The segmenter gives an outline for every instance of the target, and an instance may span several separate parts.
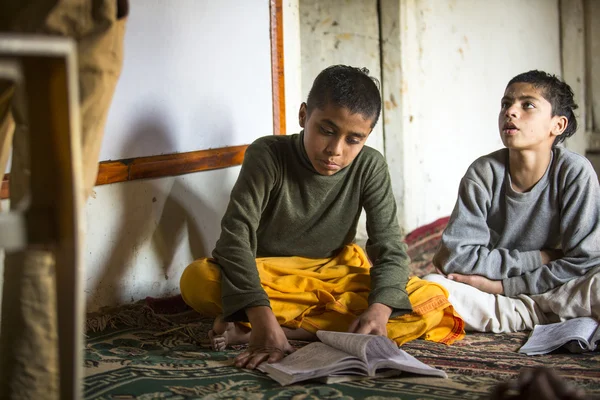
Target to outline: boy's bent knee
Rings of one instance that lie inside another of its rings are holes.
[[[221,276],[219,267],[212,259],[202,258],[191,263],[184,271],[180,279],[180,286],[181,294],[185,302],[196,311],[206,316],[214,317],[222,313],[221,302]]]

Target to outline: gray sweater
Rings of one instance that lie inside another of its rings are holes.
[[[258,139],[248,147],[239,177],[232,191],[230,201],[222,222],[222,231],[213,254],[222,271],[222,303],[225,320],[246,320],[245,309],[254,306],[268,306],[270,302],[260,283],[255,257],[298,256],[313,258],[333,257],[342,247],[353,242],[359,217],[362,209],[366,211],[368,240],[366,250],[373,265],[370,271],[371,281],[370,304],[375,302],[389,305],[393,310],[393,316],[413,311],[406,290],[409,271],[409,260],[396,217],[396,206],[386,162],[382,155],[366,145],[351,164],[332,176],[320,176],[312,166],[303,145],[303,133],[289,136],[269,136]]]
[[[448,224],[442,236],[441,246],[434,257],[434,263],[446,273],[481,275],[493,280],[503,280],[505,295],[510,296],[543,293],[572,279],[583,275],[591,268],[600,264],[600,190],[597,175],[587,159],[562,147],[555,147],[550,165],[541,180],[527,193],[513,191],[508,170],[508,149],[503,149],[477,159],[468,169],[460,184],[458,199]],[[561,249],[565,257],[543,265],[540,252],[544,249]]]

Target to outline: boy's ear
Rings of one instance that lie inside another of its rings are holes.
[[[301,128],[305,128],[305,125],[307,117],[307,106],[305,102],[303,102],[300,106],[298,118],[299,118],[299,124]]]
[[[568,122],[568,118],[565,116],[560,116],[558,115],[553,117],[554,122],[553,125],[551,133],[552,135],[557,136],[561,135],[565,130],[567,128]]]

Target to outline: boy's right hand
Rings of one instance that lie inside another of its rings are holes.
[[[544,265],[545,265],[552,261],[562,258],[564,256],[563,252],[559,249],[545,249],[540,251],[543,266]]]
[[[293,347],[289,343],[285,334],[270,308],[265,306],[247,308],[246,312],[252,328],[248,349],[237,356],[234,362],[237,367],[252,369],[256,368],[260,364],[265,361],[271,363],[279,361],[286,355],[294,351]]]

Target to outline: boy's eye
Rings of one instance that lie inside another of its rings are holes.
[[[321,133],[325,134],[326,135],[334,135],[335,133],[327,129],[326,129],[322,126],[320,126],[320,129]]]
[[[360,144],[360,140],[355,138],[347,138],[347,143],[352,144]]]
[[[501,102],[501,109],[504,110],[510,107],[510,104],[509,103],[505,101],[506,102]]]
[[[529,102],[524,102],[523,104],[523,108],[528,109],[535,108],[535,105],[533,103]]]

